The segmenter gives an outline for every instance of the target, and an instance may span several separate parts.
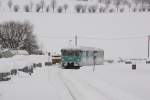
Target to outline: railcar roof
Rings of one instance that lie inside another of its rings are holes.
[[[88,47],[80,46],[74,47],[76,46],[72,47],[68,47],[60,49],[62,50],[81,50],[85,51],[89,50],[93,51],[94,50],[103,51],[103,49],[92,47]]]

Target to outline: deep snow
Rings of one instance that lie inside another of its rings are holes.
[[[106,100],[149,100],[150,98],[149,94],[150,92],[150,86],[149,88],[150,80],[150,68],[148,64],[147,65],[143,63],[137,63],[137,69],[133,71],[131,65],[122,63],[115,63],[113,64],[97,65],[95,71],[92,70],[93,66],[85,66],[78,70],[68,69],[61,69],[59,65],[48,66],[50,67],[43,66],[42,68],[36,68],[31,76],[25,73],[20,72],[16,75],[18,76],[13,76],[11,80],[7,82],[0,82],[0,100],[11,100],[9,99],[16,100],[50,100],[48,99],[55,100],[101,100],[99,99]]]

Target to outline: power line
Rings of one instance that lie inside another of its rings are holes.
[[[149,35],[145,35],[141,36],[128,36],[114,37],[101,37],[103,36],[99,37],[92,37],[82,36],[78,36],[78,39],[83,40],[116,40],[129,39],[140,39],[145,38]],[[55,39],[74,39],[74,37],[69,36],[71,37],[67,36],[41,36],[38,38],[42,38]]]
[[[129,37],[125,36],[123,37],[102,37],[104,38],[100,37],[80,37],[80,39],[91,40],[116,40],[129,39],[138,39],[146,37],[147,36],[136,36],[132,37],[134,36],[131,37],[127,36]]]

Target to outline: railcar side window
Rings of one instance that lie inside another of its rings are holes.
[[[88,51],[86,51],[86,57],[88,57]]]
[[[80,50],[61,50],[62,55],[65,56],[80,56],[81,52]]]

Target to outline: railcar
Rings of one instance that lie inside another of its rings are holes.
[[[61,64],[63,68],[70,68],[77,69],[81,67],[82,66],[86,66],[95,65],[93,64],[98,65],[102,65],[104,62],[104,50],[96,48],[88,47],[72,47],[68,48],[65,48],[61,49]]]

